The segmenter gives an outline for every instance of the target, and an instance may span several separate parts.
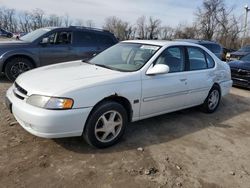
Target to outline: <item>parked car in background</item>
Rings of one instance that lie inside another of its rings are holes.
[[[82,59],[86,60],[91,58],[105,49],[117,43],[118,42],[114,35],[107,31],[99,29],[81,27],[71,26],[64,28],[53,27],[47,28],[42,28],[34,31],[25,35],[16,41],[5,41],[0,42],[0,72],[4,72],[8,79],[13,81],[22,73],[31,69],[42,66],[57,63],[69,61]]]
[[[87,62],[78,61],[42,67],[20,75],[7,92],[6,104],[22,127],[32,134],[42,137],[49,138],[83,136],[89,144],[101,148],[111,146],[120,140],[125,130],[127,123],[194,106],[201,105],[201,109],[208,113],[214,112],[219,105],[221,97],[228,93],[232,84],[229,66],[217,58],[213,53],[203,46],[185,42],[135,40],[122,42],[104,51]]]
[[[247,45],[243,47],[239,49],[239,50],[228,54],[228,57],[230,61],[237,60],[241,59],[242,57],[248,55],[246,54],[250,54],[250,45]]]
[[[215,54],[219,59],[222,59],[223,57],[223,49],[221,45],[215,42],[211,41],[204,40],[190,39],[177,39],[177,41],[189,42],[201,45],[205,47]]]
[[[243,57],[239,60],[231,61],[228,63],[231,69],[232,78],[233,82],[233,85],[244,87],[250,89],[250,54],[247,55]]]
[[[230,57],[230,53],[237,51],[238,50],[226,48],[223,47],[223,51],[222,58],[223,61],[229,61]]]
[[[0,37],[3,37],[12,38],[13,34],[12,33],[0,28]]]

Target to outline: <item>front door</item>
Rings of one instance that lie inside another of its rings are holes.
[[[142,76],[142,97],[140,114],[141,118],[144,118],[177,110],[183,108],[187,105],[186,97],[187,93],[187,72],[185,72],[185,64],[184,47],[178,46],[174,47],[170,47],[165,50],[157,59],[154,64],[164,64],[168,65],[170,69],[169,73],[158,75],[151,76],[145,75]]]
[[[49,40],[48,43],[44,44],[40,44],[39,53],[39,57],[41,65],[42,66],[56,63],[63,62],[71,61],[73,56],[72,53],[73,49],[72,47],[71,32],[68,32],[62,31],[60,32],[55,32],[49,36],[48,37]]]

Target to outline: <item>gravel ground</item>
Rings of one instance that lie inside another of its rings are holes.
[[[204,114],[196,108],[189,109],[148,119],[133,123],[129,126],[123,139],[120,143],[110,148],[102,150],[91,148],[80,138],[50,139],[44,139],[33,136],[20,127],[13,117],[4,106],[4,98],[6,90],[12,84],[4,77],[0,75],[0,183],[1,187],[95,187],[109,188],[145,187],[183,187],[194,188],[198,187],[213,188],[219,187],[232,188],[240,187],[245,188],[250,188],[250,91],[238,88],[232,88],[231,93],[222,99],[220,107],[214,114]]]

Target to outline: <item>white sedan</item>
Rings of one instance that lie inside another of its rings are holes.
[[[198,45],[185,42],[155,41],[145,41],[140,40],[122,42],[106,50],[87,62],[78,61],[47,66],[30,71],[19,76],[16,81],[8,90],[6,96],[6,104],[22,127],[32,134],[46,138],[53,138],[79,136],[83,136],[87,142],[93,146],[101,148],[110,146],[118,142],[122,136],[128,123],[182,109],[200,105],[204,111],[210,113],[216,110],[220,102],[221,97],[229,93],[232,83],[229,65],[219,60],[210,50]]]

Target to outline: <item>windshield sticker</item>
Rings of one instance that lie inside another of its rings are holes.
[[[148,45],[143,45],[139,48],[142,49],[151,50],[155,50],[155,51],[159,49],[159,47],[158,46]]]

